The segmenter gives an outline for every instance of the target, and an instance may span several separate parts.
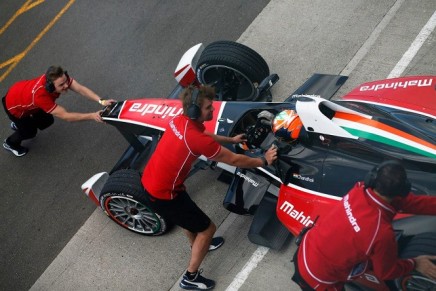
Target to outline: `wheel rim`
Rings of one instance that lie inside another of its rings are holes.
[[[202,71],[201,79],[203,83],[214,86],[217,90],[217,95],[219,96],[219,100],[229,101],[230,100],[243,100],[241,101],[251,100],[255,98],[257,94],[257,83],[253,84],[251,80],[245,75],[239,71],[235,69],[226,66],[218,65],[210,65]]]
[[[159,217],[145,205],[135,200],[121,196],[112,196],[105,201],[104,207],[109,216],[120,225],[138,233],[149,234],[153,234],[157,232],[161,229],[161,225]]]
[[[436,289],[436,283],[435,281],[425,277],[418,275],[412,275],[404,278],[401,285],[402,286],[402,290],[418,290],[422,291],[426,290],[428,291],[430,290],[435,291]]]

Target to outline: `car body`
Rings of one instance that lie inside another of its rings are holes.
[[[297,142],[285,142],[277,139],[271,130],[257,146],[230,145],[226,147],[237,153],[258,157],[273,144],[279,148],[279,159],[273,165],[251,169],[241,169],[220,163],[214,163],[201,157],[193,167],[191,174],[206,167],[224,170],[218,179],[229,183],[229,189],[223,196],[223,204],[231,212],[255,215],[248,236],[252,242],[273,248],[280,248],[289,235],[298,235],[303,228],[311,225],[316,217],[324,214],[346,194],[357,181],[361,181],[372,168],[387,160],[399,160],[405,167],[414,193],[421,195],[436,195],[436,76],[412,76],[374,81],[362,84],[343,96],[331,99],[346,80],[345,76],[318,74],[313,75],[283,102],[272,102],[270,89],[279,77],[271,75],[260,59],[257,63],[261,68],[257,75],[249,76],[244,72],[245,68],[231,62],[221,66],[219,62],[203,65],[198,63],[205,54],[211,59],[207,48],[197,45],[186,52],[177,67],[175,75],[179,83],[167,98],[145,98],[122,101],[106,108],[102,116],[105,122],[114,126],[128,142],[129,146],[111,171],[96,174],[81,186],[85,193],[115,221],[122,226],[136,232],[148,235],[162,234],[168,229],[165,220],[148,207],[146,201],[136,194],[119,194],[132,183],[140,191],[139,175],[130,173],[116,174],[126,169],[141,172],[159,141],[170,119],[184,111],[178,95],[187,85],[203,83],[209,78],[215,80],[212,85],[224,87],[222,80],[236,80],[227,76],[228,70],[242,77],[243,81],[238,84],[248,81],[255,85],[240,90],[231,88],[221,94],[213,104],[215,108],[213,120],[205,122],[206,130],[219,135],[232,136],[242,133],[251,134],[248,130],[258,126],[258,114],[266,110],[273,115],[287,109],[296,110],[304,126]],[[397,217],[394,226],[406,237],[436,231],[436,218],[429,216],[411,216],[403,215]],[[118,181],[127,175],[130,182],[123,185],[115,185],[116,191],[105,186],[114,174]],[[235,93],[244,92],[244,98],[229,99],[227,92]],[[148,222],[140,212],[144,211],[155,215]],[[203,67],[214,68],[202,73]],[[220,71],[220,76],[213,75],[215,71]],[[117,198],[120,202],[110,206]],[[254,81],[257,76],[264,79]],[[429,251],[436,252],[436,247]]]

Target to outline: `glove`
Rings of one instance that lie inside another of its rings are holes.
[[[275,115],[270,112],[266,110],[264,110],[260,112],[257,116],[258,119],[265,119],[271,122],[274,119]]]

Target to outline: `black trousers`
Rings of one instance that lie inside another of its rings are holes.
[[[293,277],[292,275],[292,280],[296,283],[297,283],[301,290],[306,291],[316,291],[311,287],[309,286],[305,280],[301,277],[298,267],[298,256],[297,258],[298,250],[300,248],[297,248],[292,260],[294,264],[294,267],[295,271]],[[345,287],[344,288],[343,286],[342,291],[345,291]]]
[[[294,275],[292,276],[292,280],[296,283],[297,283],[301,290],[306,291],[314,291],[314,289],[309,286],[301,276],[299,272],[298,265],[298,260],[297,256],[299,248],[297,248],[296,252],[295,252],[292,260],[294,264]]]
[[[7,138],[7,142],[12,146],[19,146],[23,140],[29,139],[35,137],[38,129],[41,130],[46,129],[54,123],[54,118],[51,114],[47,113],[42,110],[39,110],[29,116],[21,118],[17,118],[14,116],[7,110],[6,105],[5,97],[3,97],[2,102],[4,109],[10,120],[14,122],[17,128],[17,129],[12,135]]]

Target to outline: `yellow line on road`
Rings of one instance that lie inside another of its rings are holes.
[[[25,50],[12,58],[0,64],[0,70],[8,66],[10,67],[0,76],[0,81],[1,83],[17,65],[27,54],[39,41],[52,27],[59,19],[70,7],[76,0],[70,0],[68,3],[53,19],[39,34]],[[19,15],[26,11],[43,2],[45,0],[39,0],[29,6],[29,3],[33,1],[27,1],[8,22],[6,25],[10,25],[10,21],[15,19]]]
[[[40,4],[44,2],[46,0],[38,0],[33,3],[30,3],[34,1],[35,0],[28,0],[8,21],[0,30],[0,35],[4,32],[17,17],[27,11]]]

